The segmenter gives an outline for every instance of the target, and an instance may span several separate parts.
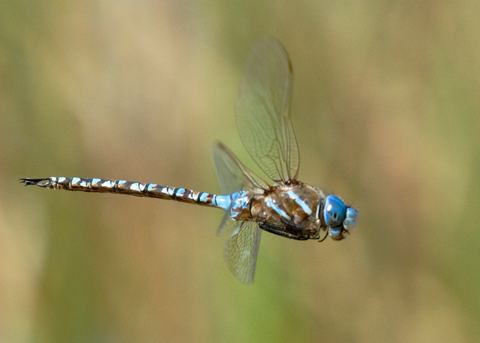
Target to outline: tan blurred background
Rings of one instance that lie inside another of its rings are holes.
[[[477,1],[213,1],[43,1],[7,0],[0,3],[0,342],[477,342],[480,338],[480,232],[479,228],[480,166],[480,25]],[[264,233],[254,286],[239,284],[222,264],[222,241],[214,235],[221,212],[165,201],[108,195],[46,191],[20,186],[18,177],[60,175],[132,179],[188,187],[205,191],[218,191],[211,153],[213,142],[221,139],[251,166],[237,134],[233,112],[245,59],[253,42],[266,35],[274,35],[286,45],[296,70],[292,112],[302,155],[301,179],[343,196],[361,211],[359,230],[343,242],[295,242]]]

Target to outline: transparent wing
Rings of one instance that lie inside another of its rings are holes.
[[[237,279],[243,283],[252,283],[254,279],[257,257],[260,244],[261,235],[261,231],[256,223],[252,222],[229,222],[237,224],[225,244],[224,253],[224,258],[227,265],[230,270]]]
[[[221,191],[224,194],[230,194],[244,189],[263,188],[268,188],[268,185],[249,171],[235,156],[226,146],[219,142],[214,147],[214,160]],[[226,211],[218,229],[217,234],[221,234],[225,230],[226,226],[229,222],[232,222],[229,211]]]
[[[214,160],[221,191],[224,194],[229,194],[233,192],[236,192],[242,189],[261,188],[268,188],[267,184],[247,169],[226,146],[219,142],[214,145]]]
[[[226,211],[219,228],[218,233],[225,232],[229,234],[225,244],[224,255],[225,260],[228,267],[237,279],[244,283],[249,283],[253,281],[255,270],[256,262],[260,241],[261,232],[256,223],[244,222],[238,222],[231,219],[229,211]],[[214,147],[214,159],[221,190],[225,194],[229,194],[243,189],[262,188],[268,187],[265,183],[249,172],[227,147],[218,142]]]
[[[247,61],[245,76],[241,84],[239,97],[236,109],[236,119],[239,132],[242,142],[249,154],[266,175],[275,181],[294,179],[297,175],[299,166],[299,156],[297,143],[290,117],[290,103],[292,88],[292,67],[287,53],[281,44],[272,37],[258,42],[254,47]]]

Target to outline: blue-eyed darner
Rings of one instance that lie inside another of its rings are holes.
[[[287,238],[299,240],[313,239],[322,241],[328,236],[335,240],[342,240],[356,223],[357,210],[347,205],[336,195],[325,195],[320,189],[297,180],[299,165],[299,153],[294,131],[290,118],[290,102],[292,87],[292,67],[287,53],[280,43],[272,38],[257,42],[247,62],[246,73],[242,83],[236,110],[236,120],[242,142],[249,154],[267,177],[267,181],[253,174],[221,142],[214,146],[214,158],[222,193],[218,194],[194,191],[186,188],[165,186],[157,184],[95,178],[64,177],[26,178],[20,180],[26,185],[34,185],[45,188],[92,192],[114,193],[173,200],[219,208],[225,211],[219,230],[228,232],[224,255],[228,267],[241,282],[248,283],[253,282],[262,229]]]

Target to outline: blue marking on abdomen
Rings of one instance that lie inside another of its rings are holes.
[[[215,204],[216,206],[225,210],[229,209],[231,207],[232,201],[230,195],[216,195],[215,198]]]

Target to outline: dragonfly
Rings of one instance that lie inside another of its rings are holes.
[[[224,257],[226,264],[235,277],[242,283],[253,283],[262,230],[290,239],[323,241],[328,237],[336,241],[344,239],[356,225],[358,212],[355,208],[345,203],[337,194],[326,194],[319,188],[300,181],[297,177],[299,169],[299,151],[290,113],[292,92],[293,72],[291,61],[283,45],[273,37],[259,41],[254,45],[246,63],[245,75],[241,84],[235,113],[237,127],[243,146],[264,175],[261,177],[251,171],[221,142],[214,145],[214,161],[221,190],[220,194],[196,191],[182,187],[173,187],[152,183],[108,179],[54,176],[43,178],[21,178],[22,183],[49,189],[90,192],[122,194],[170,200],[217,208],[225,212],[218,231],[227,236],[224,248]]]

